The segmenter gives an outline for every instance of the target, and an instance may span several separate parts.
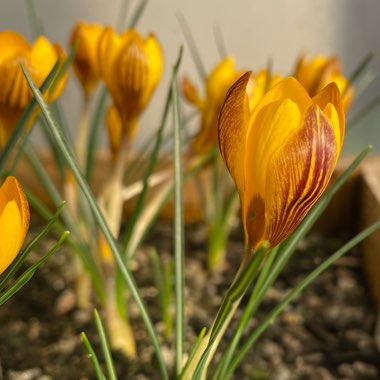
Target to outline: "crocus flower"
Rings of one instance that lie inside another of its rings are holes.
[[[192,104],[198,108],[201,114],[201,125],[199,131],[192,142],[191,147],[194,154],[199,155],[206,154],[217,145],[217,125],[219,112],[228,89],[237,80],[241,73],[235,69],[235,63],[233,58],[229,56],[218,63],[207,78],[205,84],[205,98],[200,97],[196,88],[186,76],[182,82],[182,91],[186,99]]]
[[[25,239],[29,226],[29,206],[25,195],[19,183],[15,177],[9,176],[5,181],[0,188],[0,274],[4,272],[13,261],[20,250]]]
[[[315,95],[320,91],[328,84],[332,82],[336,83],[342,95],[342,100],[344,108],[347,110],[351,104],[353,99],[354,91],[347,78],[343,75],[340,62],[338,58],[334,56],[328,57],[321,55],[317,55],[307,62],[305,56],[301,56],[298,60],[294,74],[295,78],[302,84],[311,96]]]
[[[7,30],[0,32],[0,79],[1,83],[0,90],[0,149],[3,148],[23,111],[31,100],[33,96],[31,91],[21,69],[20,65],[23,64],[37,86],[41,86],[58,59],[62,59],[64,55],[62,48],[58,45],[50,43],[45,37],[41,36],[37,38],[33,45],[29,44],[23,37],[14,31]],[[63,89],[66,81],[66,75],[63,75],[54,88],[50,88],[47,92],[46,97],[49,102],[53,101],[59,96]]]
[[[343,143],[345,127],[345,118],[340,93],[336,84],[332,82],[312,99],[299,81],[291,77],[284,79],[269,90],[252,110],[249,106],[247,87],[251,73],[245,73],[229,90],[220,113],[219,124],[219,144],[221,153],[239,192],[242,209],[242,217],[246,240],[246,245],[249,251],[256,249],[263,241],[267,241],[273,248],[292,233],[325,190],[335,167]]]
[[[74,46],[76,45],[76,52],[73,61],[73,65],[75,73],[82,86],[85,96],[89,97],[95,89],[100,79],[98,67],[98,45],[99,39],[104,29],[104,27],[98,24],[92,24],[84,22],[78,22],[73,29],[70,40],[70,44]]]
[[[106,114],[106,124],[108,135],[109,144],[113,159],[115,160],[117,157],[119,152],[122,130],[122,122],[119,114],[117,108],[112,103],[108,108]]]
[[[119,113],[122,121],[123,133],[127,133],[129,137],[133,137],[135,133],[139,117],[147,105],[161,77],[163,69],[163,55],[159,44],[156,38],[153,34],[149,34],[145,39],[135,30],[131,29],[119,35],[110,28],[106,28],[100,37],[98,54],[100,73],[112,97],[113,102]]]

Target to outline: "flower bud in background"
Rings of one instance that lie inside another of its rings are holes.
[[[57,61],[64,59],[65,55],[62,49],[59,45],[50,43],[44,36],[38,37],[32,45],[20,35],[13,31],[8,30],[0,32],[0,80],[1,84],[0,89],[0,149],[2,149],[6,143],[22,113],[33,97],[20,66],[23,64],[36,85],[41,86]],[[47,101],[52,102],[62,93],[68,75],[63,75],[54,88],[50,87],[45,93]]]
[[[239,192],[242,209],[242,217],[246,240],[246,245],[249,250],[257,248],[263,241],[268,241],[271,246],[275,246],[285,239],[292,233],[325,190],[336,165],[343,143],[345,128],[345,117],[340,93],[336,84],[332,82],[312,99],[296,79],[290,77],[281,81],[269,90],[253,109],[250,109],[247,91],[247,85],[250,79],[250,73],[245,73],[229,90],[221,110],[219,122],[219,144],[221,153]]]
[[[136,31],[132,29],[120,34],[115,33],[112,28],[106,28],[100,37],[98,54],[99,60],[100,73],[111,95],[114,104],[118,111],[122,121],[122,132],[127,134],[130,139],[135,135],[139,117],[147,105],[161,77],[163,69],[163,56],[161,48],[156,38],[153,34],[149,34],[145,39]]]
[[[0,188],[0,274],[4,272],[13,261],[19,252],[25,239],[29,226],[29,206],[25,195],[19,183],[15,177],[9,176],[5,181]]]
[[[187,101],[197,107],[201,113],[201,125],[199,130],[191,144],[192,151],[197,155],[207,154],[213,148],[217,145],[217,125],[219,112],[228,89],[238,78],[242,71],[235,70],[235,63],[233,58],[229,56],[218,63],[218,65],[212,70],[205,83],[205,98],[203,99],[200,97],[196,88],[187,77],[182,80],[182,92]]]
[[[98,65],[98,45],[99,39],[104,29],[100,24],[91,24],[83,22],[78,22],[73,29],[70,40],[71,46],[76,46],[76,52],[73,61],[74,70],[77,77],[82,86],[84,93],[87,98],[93,93],[100,79]]]
[[[112,156],[114,160],[117,158],[119,151],[122,132],[122,121],[120,117],[119,113],[116,107],[113,104],[108,107],[106,114],[106,124],[108,135],[109,145],[111,150]]]
[[[303,85],[308,92],[310,96],[314,96],[328,84],[332,82],[335,82],[342,95],[342,103],[346,111],[352,103],[354,91],[347,78],[343,75],[340,62],[337,57],[329,57],[318,55],[307,61],[305,56],[301,56],[298,60],[294,74],[295,78]]]

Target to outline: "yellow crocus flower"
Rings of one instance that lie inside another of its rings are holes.
[[[239,192],[242,209],[242,217],[246,239],[246,245],[249,250],[257,248],[262,241],[268,241],[271,246],[277,245],[292,233],[325,190],[335,167],[343,143],[345,128],[345,117],[339,90],[335,83],[330,84],[312,98],[298,81],[292,77],[282,80],[269,90],[253,109],[250,109],[247,91],[247,85],[250,79],[250,73],[246,73],[230,88],[222,107],[219,122],[219,144],[221,153]]]
[[[0,79],[1,83],[0,90],[0,149],[3,148],[23,111],[31,100],[33,96],[31,91],[21,69],[20,64],[24,65],[33,80],[37,86],[41,86],[43,82],[47,77],[58,59],[63,59],[65,55],[60,45],[52,44],[43,36],[38,37],[32,45],[16,32],[10,30],[0,31]],[[59,96],[63,89],[68,75],[63,75],[57,84],[54,89],[48,89],[46,97],[49,102],[53,101]]]
[[[24,241],[29,227],[29,205],[21,186],[15,177],[8,176],[0,188],[0,274],[4,272],[13,261],[22,247]]]
[[[106,124],[108,135],[109,144],[113,159],[116,160],[117,156],[118,156],[121,138],[122,132],[122,122],[118,111],[115,105],[111,104],[108,108],[106,114]]]
[[[332,82],[336,83],[342,95],[343,106],[347,110],[351,104],[353,99],[354,91],[347,78],[343,75],[340,62],[338,58],[334,56],[327,57],[322,55],[317,55],[308,61],[307,61],[305,56],[301,56],[298,61],[294,73],[295,78],[302,84],[311,96],[313,96],[323,89],[328,84]]]
[[[103,25],[93,24],[79,21],[74,27],[71,35],[70,42],[71,45],[76,46],[76,53],[73,61],[73,65],[75,73],[82,86],[85,96],[89,97],[95,89],[100,79],[98,65],[98,45],[99,39],[104,29]]]
[[[163,69],[163,55],[159,43],[154,35],[150,34],[144,39],[137,31],[132,29],[120,34],[115,33],[112,28],[108,27],[103,32],[99,41],[99,48],[98,52],[100,73],[111,95],[114,104],[118,111],[122,121],[123,133],[127,133],[129,137],[133,137],[135,133],[139,117],[147,105],[161,77]]]
[[[217,127],[219,112],[228,89],[238,78],[242,72],[235,69],[235,63],[233,57],[229,56],[222,60],[215,66],[206,80],[205,85],[205,98],[203,99],[200,97],[196,88],[187,77],[182,80],[182,91],[186,99],[192,104],[198,108],[201,113],[201,125],[199,131],[194,138],[191,145],[192,152],[198,155],[206,154],[217,145]]]

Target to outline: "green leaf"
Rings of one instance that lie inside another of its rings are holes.
[[[168,379],[167,370],[162,355],[159,343],[145,305],[132,274],[126,266],[117,246],[115,240],[99,207],[87,181],[86,181],[76,163],[72,152],[64,136],[52,116],[49,108],[38,89],[33,82],[26,70],[23,68],[24,73],[28,81],[30,87],[41,108],[42,113],[46,120],[52,133],[66,160],[67,164],[71,169],[76,180],[83,193],[86,198],[100,229],[104,236],[108,244],[121,273],[140,311],[148,333],[151,339],[157,358],[162,377]]]
[[[69,235],[69,231],[65,231],[61,236],[58,242],[53,246],[51,250],[40,259],[31,266],[20,276],[16,280],[11,286],[0,295],[0,306],[2,305],[17,292],[30,280],[39,266],[40,266],[58,250],[64,242]]]
[[[244,341],[228,368],[228,374],[222,379],[226,379],[230,377],[234,370],[241,361],[250,348],[257,340],[270,324],[272,324],[274,320],[287,306],[293,300],[317,277],[329,267],[337,260],[361,242],[376,230],[380,228],[380,221],[377,221],[358,234],[334,253],[307,276],[293,289],[289,293],[269,314],[254,330],[248,337],[245,337]]]
[[[108,377],[106,377],[110,380],[117,380],[117,378],[113,361],[110,349],[104,327],[100,318],[98,311],[95,308],[94,313],[94,317],[95,323],[100,340],[103,354],[105,359]]]
[[[14,274],[18,271],[24,261],[32,250],[39,245],[42,240],[49,232],[58,219],[64,206],[64,201],[58,208],[56,212],[50,219],[46,226],[43,227],[40,231],[20,252],[10,267],[1,278],[0,285],[0,290],[4,289],[3,288]]]
[[[3,150],[0,155],[0,173],[4,171],[6,161],[14,148],[18,140],[23,132],[28,121],[33,114],[36,108],[37,104],[36,100],[34,98],[26,108],[23,113],[12,133]],[[60,65],[58,60],[43,83],[40,89],[41,93],[43,93],[49,87],[58,71]]]
[[[91,361],[96,375],[98,380],[106,380],[106,378],[101,369],[98,359],[94,350],[89,340],[84,332],[81,333],[81,338],[89,357]]]

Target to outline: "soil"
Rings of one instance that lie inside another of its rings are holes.
[[[368,294],[361,269],[359,252],[355,250],[349,253],[323,274],[271,325],[248,354],[233,379],[280,380],[302,380],[359,379],[363,380],[380,379],[380,355],[373,338],[377,314]],[[73,290],[73,273],[68,252],[63,249],[49,260],[37,273],[26,287],[0,308],[0,380],[95,379],[94,371],[80,338],[80,333],[84,330],[101,358],[101,350],[90,310],[78,310],[75,306],[75,294]],[[209,272],[206,267],[205,248],[206,232],[203,226],[196,225],[186,228],[186,307],[187,323],[186,336],[187,342],[192,343],[203,326],[208,326],[220,303],[222,294],[229,286],[239,264],[243,250],[241,233],[234,231],[229,245],[226,269],[218,273]],[[155,246],[163,259],[167,259],[172,253],[171,224],[160,222],[154,229],[131,266],[151,313],[156,329],[160,333],[168,368],[173,366],[173,342],[164,338],[157,291],[154,285],[150,261],[147,253],[150,246]],[[267,296],[251,325],[257,324],[279,301],[289,289],[313,269],[339,245],[344,237],[323,239],[315,233],[303,243]],[[113,353],[118,379],[160,379],[151,347],[136,306],[131,302],[129,311],[139,351],[139,362],[130,362],[117,352]],[[35,251],[29,259],[34,260],[39,256]]]

